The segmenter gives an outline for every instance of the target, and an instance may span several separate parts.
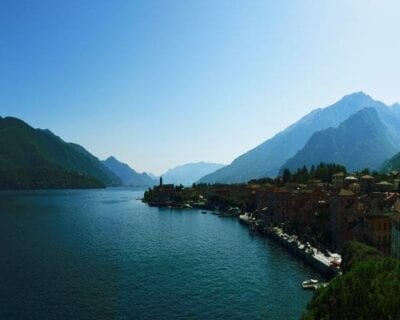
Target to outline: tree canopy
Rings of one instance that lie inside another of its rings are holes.
[[[328,287],[319,290],[308,305],[306,313],[302,317],[303,320],[325,319],[343,320],[372,319],[400,319],[400,310],[399,306],[400,296],[400,261],[389,258],[382,258],[380,254],[374,249],[362,244],[356,243],[347,248],[344,257],[345,269],[342,276],[338,276],[332,280]]]

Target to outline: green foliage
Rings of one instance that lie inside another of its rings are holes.
[[[32,189],[55,188],[79,188],[104,187],[105,184],[111,184],[113,180],[99,160],[90,154],[80,146],[66,143],[49,131],[45,130],[34,129],[20,120],[13,118],[0,118],[0,189]]]
[[[283,181],[286,183],[291,181],[292,177],[291,173],[289,169],[285,169],[283,172]]]
[[[317,180],[321,180],[321,182],[326,183],[332,183],[332,176],[337,173],[342,172],[346,173],[346,169],[343,165],[331,163],[326,163],[322,162],[316,167],[312,166],[310,170],[305,166],[299,168],[293,173],[288,169],[284,169],[283,174],[283,179],[284,183],[289,182],[306,183],[313,179]]]
[[[373,247],[364,244],[359,242],[351,242],[344,250],[342,268],[343,272],[346,272],[353,268],[356,265],[361,262],[372,260],[378,260],[384,257],[382,253],[378,250]]]
[[[388,258],[382,258],[382,255],[374,249],[359,243],[353,243],[346,250],[344,257],[345,268],[343,276],[338,276],[332,280],[328,287],[319,290],[308,305],[306,313],[302,317],[303,320],[325,319],[337,320],[378,319],[400,319],[399,296],[400,298],[400,261]]]
[[[246,206],[245,202],[238,198],[233,196],[223,196],[214,194],[212,195],[211,195],[207,198],[210,204],[218,206],[222,208],[234,207],[245,208]]]
[[[70,188],[74,189],[79,188],[104,188],[105,186],[102,182],[95,178],[86,176],[73,172],[68,171],[60,167],[48,164],[44,164],[35,168],[23,169],[17,169],[10,171],[3,168],[0,171],[0,189],[65,189]]]
[[[360,174],[363,175],[370,175],[371,174],[369,168],[363,168],[365,169],[361,170]]]
[[[268,184],[266,183],[273,184],[277,182],[274,179],[267,177],[258,179],[253,179],[249,181],[248,180],[248,184]]]

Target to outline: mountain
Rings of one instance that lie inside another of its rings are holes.
[[[138,173],[128,165],[117,160],[115,157],[112,156],[103,161],[104,165],[113,172],[116,176],[120,178],[123,184],[127,186],[144,187],[148,187],[153,186],[159,182],[156,180],[151,178],[148,174],[144,173]]]
[[[148,176],[154,180],[157,180],[158,181],[160,177],[156,175],[152,174],[154,173],[149,172],[146,174],[150,175]]]
[[[388,129],[393,131],[393,135],[400,134],[398,129],[390,118],[394,114],[400,114],[400,108],[394,106],[390,108],[381,102],[373,100],[371,97],[362,92],[358,92],[345,96],[334,104],[325,108],[321,108],[314,110],[286,129],[260,145],[235,159],[231,164],[219,170],[200,179],[200,182],[215,183],[219,182],[224,183],[231,183],[244,182],[255,178],[259,178],[267,176],[276,176],[282,166],[287,160],[295,155],[297,151],[303,148],[310,137],[316,132],[332,127],[337,127],[344,121],[357,112],[367,107],[371,107],[375,109],[379,110],[387,125]]]
[[[165,183],[169,183],[186,185],[190,185],[197,181],[202,177],[215,171],[223,167],[223,164],[212,163],[202,162],[196,163],[190,163],[178,166],[172,169],[170,169],[162,176]]]
[[[65,142],[48,130],[35,129],[19,119],[10,117],[0,118],[0,189],[32,189],[57,188],[101,187],[121,184],[120,180],[95,157],[79,145]]]
[[[337,128],[329,128],[325,130],[314,133],[303,148],[299,151],[282,166],[282,169],[286,168],[293,170],[300,168],[305,164],[308,168],[312,165],[316,165],[321,162],[336,163],[344,165],[348,170],[352,171],[361,170],[365,168],[377,169],[380,164],[400,150],[400,142],[397,138],[385,124],[381,119],[378,111],[373,108],[365,108],[350,117]],[[400,129],[400,120],[398,120],[398,126]]]
[[[384,161],[379,168],[379,171],[386,173],[393,170],[396,171],[400,171],[400,152],[399,152],[392,157]]]

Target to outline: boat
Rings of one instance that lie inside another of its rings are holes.
[[[248,224],[252,221],[251,220],[250,216],[246,213],[245,214],[239,215],[239,222],[246,224]]]
[[[340,255],[335,253],[331,253],[330,256],[331,260],[330,262],[330,266],[338,268],[341,266],[342,259]]]
[[[316,289],[318,286],[318,282],[319,284],[318,280],[314,279],[308,279],[310,280],[303,281],[302,284],[302,288],[305,289]]]

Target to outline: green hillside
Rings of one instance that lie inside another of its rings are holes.
[[[35,129],[19,119],[9,117],[0,119],[0,189],[72,188],[95,187],[101,187],[120,184],[119,179],[111,172],[95,157],[78,145],[67,143],[47,130]]]
[[[399,297],[400,295],[400,261],[388,258],[382,258],[381,254],[374,249],[358,243],[354,243],[345,251],[344,261],[347,265],[342,276],[338,276],[325,288],[319,290],[308,305],[307,310],[303,316],[302,320],[331,319],[345,320],[384,319],[400,319]]]

